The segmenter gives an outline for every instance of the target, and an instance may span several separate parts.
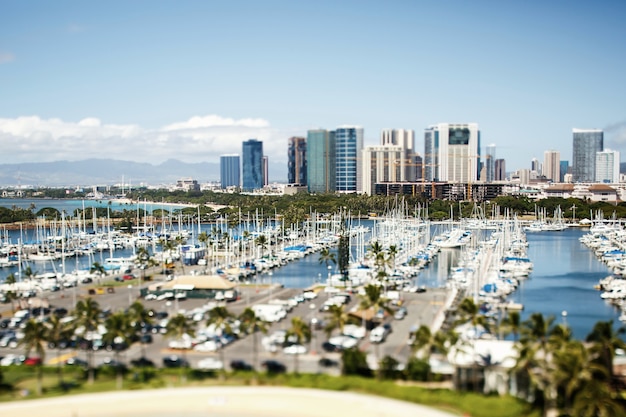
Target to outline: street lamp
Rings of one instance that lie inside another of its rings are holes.
[[[327,266],[328,271],[327,286],[332,286],[331,279],[331,274],[332,266],[330,265]]]
[[[563,324],[565,326],[567,326],[567,314],[568,314],[566,310],[563,310],[561,313]]]
[[[269,281],[269,297],[271,301],[272,293],[272,279],[273,273],[271,270],[269,273],[268,271]]]

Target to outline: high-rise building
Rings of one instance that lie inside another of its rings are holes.
[[[308,191],[312,193],[327,193],[336,191],[336,163],[335,154],[336,150],[335,139],[335,132],[321,129],[307,131],[307,150],[306,155],[307,181]]]
[[[495,180],[495,171],[496,149],[496,144],[491,144],[486,147],[485,162],[485,176],[487,184]]]
[[[620,176],[620,152],[607,149],[596,154],[596,165],[595,182],[614,183],[618,183]]]
[[[307,183],[306,139],[303,137],[291,137],[288,141],[288,184],[299,184],[306,185]]]
[[[565,160],[561,160],[563,161],[560,161],[560,180],[558,180],[562,183],[565,182],[565,175],[568,174],[569,168],[569,162]]]
[[[269,157],[265,154],[262,159],[263,180],[263,185],[264,187],[268,185],[269,183]]]
[[[536,173],[536,175],[541,175],[542,171],[542,169],[541,164],[537,158],[532,158],[531,163],[531,167],[530,171]]]
[[[560,151],[549,150],[544,152],[544,159],[542,172],[545,177],[553,182],[560,182]]]
[[[336,184],[336,191],[342,193],[353,193],[362,192],[362,157],[361,153],[363,148],[363,128],[355,126],[340,126],[335,130]]]
[[[362,193],[369,195],[374,194],[376,183],[391,182],[404,182],[404,174],[405,168],[403,163],[404,151],[402,146],[386,145],[384,146],[367,146],[362,152],[362,157],[363,161],[362,165],[363,169],[362,177],[363,181],[363,186]]]
[[[396,146],[400,146],[403,152],[402,159],[404,162],[403,173],[401,181],[415,182],[422,174],[417,172],[417,166],[416,159],[417,155],[415,151],[415,134],[413,130],[401,129],[384,129],[381,133],[381,145],[384,146],[391,145]]]
[[[497,181],[505,181],[506,179],[506,168],[505,159],[496,159],[495,162],[495,171],[494,180]]]
[[[599,129],[573,129],[573,148],[572,171],[573,182],[594,182],[596,170],[595,168],[596,158],[596,153],[603,151],[603,131]]]
[[[480,134],[477,123],[459,124],[440,123],[429,127],[425,131],[425,153],[424,157],[426,172],[432,174],[425,179],[429,181],[435,180],[460,183],[476,182],[479,176],[480,156]]]
[[[243,185],[242,187],[244,191],[252,191],[260,189],[264,186],[263,153],[263,142],[255,139],[251,139],[243,142],[242,149],[242,159]]]
[[[225,155],[220,155],[220,178],[221,188],[225,189],[229,187],[240,187],[240,156],[237,154],[229,154]]]

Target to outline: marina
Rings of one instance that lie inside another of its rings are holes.
[[[394,283],[393,287],[404,291],[414,291],[418,288],[437,288],[447,290],[449,308],[454,294],[460,290],[486,307],[519,309],[524,319],[535,312],[553,316],[571,326],[575,338],[583,339],[598,320],[618,320],[621,311],[603,298],[594,287],[611,272],[579,239],[589,233],[589,228],[546,229],[525,233],[521,222],[510,220],[479,224],[475,222],[447,222],[433,223],[396,216],[385,218],[353,221],[350,225],[352,266],[348,274],[355,286],[376,272],[377,267],[369,257],[373,242],[379,242],[382,248],[395,247],[399,249],[393,267],[385,266],[386,281]],[[241,225],[230,229],[225,224],[200,224],[176,225],[169,231],[186,237],[186,243],[178,248],[189,257],[183,263],[190,265],[207,263],[206,270],[235,280],[266,285],[279,285],[285,288],[308,288],[315,285],[341,285],[337,264],[321,261],[319,249],[336,244],[337,226],[327,221],[288,236],[274,224]],[[131,265],[138,247],[151,248],[156,258],[162,260],[163,252],[155,237],[139,233],[134,237],[123,237],[113,228],[101,231],[104,239],[84,252],[71,252],[70,256],[60,257],[58,246],[54,251],[55,256],[20,255],[23,268],[17,268],[17,253],[7,254],[0,275],[2,279],[11,273],[16,274],[27,267],[38,274],[86,274],[95,261],[110,268],[112,263],[128,258]],[[37,230],[4,231],[4,245],[37,240]],[[215,237],[221,233],[230,235],[223,247],[207,247],[198,239],[201,234]],[[80,202],[59,200],[55,203],[58,209],[67,211],[74,206],[83,206]],[[95,238],[94,227],[86,226],[72,235]],[[266,234],[268,242],[280,237],[279,245],[258,245],[258,236]]]

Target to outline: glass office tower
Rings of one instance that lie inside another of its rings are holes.
[[[363,149],[363,128],[354,126],[342,126],[335,129],[336,169],[336,191],[342,193],[351,193],[362,192],[362,184],[361,153]]]
[[[308,191],[312,193],[322,193],[335,192],[336,183],[335,144],[335,132],[321,129],[307,131],[306,155],[307,181]]]
[[[572,180],[575,182],[594,182],[596,170],[596,153],[604,150],[603,145],[603,131],[599,129],[573,129],[573,148],[572,171]]]
[[[229,187],[240,187],[240,157],[238,154],[220,155],[220,176],[221,188],[225,189]]]
[[[243,184],[243,191],[252,191],[262,189],[264,184],[263,165],[263,142],[255,139],[250,139],[250,140],[243,142],[242,150]]]

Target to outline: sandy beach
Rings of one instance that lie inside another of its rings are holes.
[[[22,401],[0,404],[0,411],[5,415],[12,413],[21,417],[39,416],[54,417],[129,417],[148,416],[155,417],[184,416],[188,417],[207,416],[250,417],[254,416],[271,417],[293,416],[310,417],[324,417],[337,415],[367,417],[413,417],[417,415],[424,417],[451,417],[455,415],[421,405],[357,393],[277,387],[205,387],[201,388],[176,388],[141,391],[130,391],[68,396],[50,399]]]

